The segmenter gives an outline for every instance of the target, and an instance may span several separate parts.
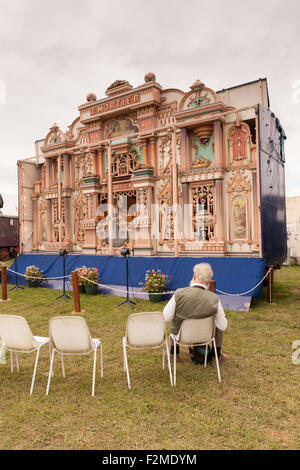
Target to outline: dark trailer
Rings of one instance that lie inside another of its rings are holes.
[[[272,267],[276,268],[280,267],[286,258],[287,254],[286,204],[285,195],[285,162],[284,143],[286,136],[279,120],[272,111],[259,104],[258,107],[258,128],[259,150],[260,182],[260,203],[261,223],[262,255],[265,260],[266,267]]]
[[[0,212],[0,260],[3,261],[7,260],[15,249],[18,249],[18,238],[19,220],[17,216],[6,216],[2,215],[1,210]],[[3,199],[0,193],[0,209],[3,207]]]

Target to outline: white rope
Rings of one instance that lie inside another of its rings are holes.
[[[106,285],[95,282],[82,276],[79,277],[91,283],[99,286],[102,287],[108,288],[115,291],[124,293],[125,294],[129,293],[134,294],[141,294],[145,293],[146,295],[146,292],[140,291],[132,291],[122,290],[115,288],[111,287],[107,287]],[[254,287],[247,291],[239,294],[230,294],[217,289],[215,290],[218,292],[225,295],[232,296],[242,296],[253,291],[254,290],[263,282],[268,275],[271,269],[271,267],[261,281],[254,286]],[[164,295],[174,293],[177,291],[166,291],[164,292],[148,292],[149,294],[154,295]]]
[[[42,280],[46,281],[47,280],[56,280],[65,278],[69,278],[70,276],[71,275],[56,277],[48,277],[50,278],[42,277],[36,277],[22,274],[15,271],[9,268],[6,269],[11,272],[27,279]]]
[[[109,289],[113,291],[120,292],[124,294],[138,294],[138,295],[142,294],[161,295],[165,295],[175,293],[176,291],[153,292],[133,291],[129,291],[112,287],[107,285],[101,284],[89,279],[82,276],[83,275],[78,275],[80,279],[83,279],[95,285]],[[17,272],[9,268],[6,269],[13,273],[28,279],[41,280],[57,280],[66,278],[70,278],[70,275],[64,276],[47,278],[45,277],[41,278],[25,275]],[[257,283],[254,287],[247,291],[242,293],[236,294],[232,294],[224,292],[218,289],[215,291],[221,294],[229,296],[242,296],[247,294],[251,292],[257,288],[265,279],[268,275],[271,270],[271,267],[261,281]]]
[[[7,266],[10,262],[10,260],[6,262],[2,262],[0,263],[2,268],[2,266]]]
[[[83,279],[95,285],[109,289],[115,291],[120,292],[125,294],[129,293],[134,294],[148,294],[146,293],[153,295],[164,295],[172,293],[174,293],[177,291],[173,291],[155,292],[145,292],[141,290],[142,291],[131,291],[123,290],[106,285],[98,283],[94,281],[84,277],[81,275],[79,275],[80,279]]]
[[[232,296],[242,296],[247,294],[251,292],[257,288],[265,279],[268,275],[271,270],[271,267],[261,281],[257,284],[251,289],[243,293],[237,294],[230,294],[217,289],[215,290],[218,292],[225,295]]]

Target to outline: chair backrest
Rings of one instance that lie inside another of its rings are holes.
[[[197,319],[187,319],[182,322],[179,333],[179,342],[185,344],[189,344],[206,343],[210,342],[214,335],[215,328],[214,323],[214,316],[210,316],[212,317]]]
[[[166,334],[164,318],[162,312],[141,312],[143,313],[130,314],[127,320],[126,333],[127,342],[131,346],[144,348],[158,346],[162,344],[165,340]]]
[[[1,340],[5,345],[7,349],[30,351],[30,350],[34,349],[33,336],[29,326],[25,318],[21,316],[14,315],[10,315],[2,314],[0,317],[0,336]]]
[[[59,351],[69,353],[73,353],[86,352],[92,348],[92,343],[90,333],[88,327],[84,318],[79,316],[62,316],[51,318],[49,324],[49,336],[55,348]]]

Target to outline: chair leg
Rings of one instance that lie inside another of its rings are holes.
[[[221,377],[220,373],[219,362],[218,358],[216,345],[215,338],[213,338],[213,341],[212,339],[214,346],[215,356],[217,369],[218,377],[219,382],[221,382]]]
[[[62,369],[62,373],[64,379],[66,377],[65,373],[64,358],[62,353],[61,355],[61,359]]]
[[[168,343],[166,338],[166,350],[167,354],[168,366],[169,371],[170,379],[171,386],[173,386],[173,382],[171,366],[170,356]]]
[[[204,367],[208,366],[207,365],[207,360],[208,348],[208,344],[206,344],[205,352],[205,356]]]
[[[94,353],[94,357],[93,372],[92,389],[92,396],[96,395],[95,394],[95,383],[96,369],[97,353],[97,348],[98,344],[95,348]]]
[[[162,368],[164,371],[165,367],[165,346],[163,343],[162,352]]]
[[[50,386],[51,379],[53,371],[53,365],[55,349],[53,348],[51,356],[50,367],[48,378],[48,380],[46,392],[46,396],[48,395]]]
[[[13,359],[13,354],[14,353],[10,352],[10,358],[11,368],[11,372],[12,374],[14,370]]]
[[[127,376],[128,384],[128,388],[131,389],[130,379],[129,372],[128,362],[127,357],[126,344],[125,340],[126,342],[125,336],[123,339],[123,351],[125,367],[126,372]]]
[[[177,356],[176,351],[177,353],[176,348],[176,341],[173,337],[172,340],[173,338],[174,350],[174,365],[173,370],[174,368],[174,374],[173,385],[176,386],[176,362]]]
[[[48,344],[49,346],[49,354],[50,364],[51,362],[51,353],[52,355],[51,348],[51,344],[50,340]],[[52,378],[54,374],[53,375],[53,370],[52,373]]]
[[[103,357],[102,342],[100,342],[100,366],[101,374],[101,378],[103,378]]]
[[[33,391],[35,379],[37,366],[39,357],[40,348],[38,348],[36,356],[35,364],[34,369],[32,380],[31,388],[30,390],[30,394],[31,396]]]
[[[18,355],[19,354],[15,353],[15,357],[17,370],[19,373],[19,366]]]

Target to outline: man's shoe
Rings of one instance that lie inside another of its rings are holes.
[[[174,355],[170,353],[169,352],[170,357],[170,361],[171,359],[173,362],[174,358]],[[179,354],[177,354],[176,360],[178,363],[179,359]],[[167,360],[167,353],[165,350],[165,357]]]
[[[223,361],[227,360],[227,355],[226,355],[223,353],[221,353],[220,357],[218,359],[219,363],[221,362],[225,362]],[[212,365],[215,365],[216,364],[216,360],[215,357],[212,357],[211,360]]]

